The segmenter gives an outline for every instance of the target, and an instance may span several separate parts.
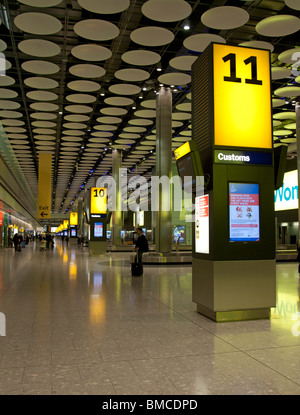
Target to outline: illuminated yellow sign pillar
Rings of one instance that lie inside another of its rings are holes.
[[[107,210],[107,188],[102,188],[92,187],[90,190],[90,235],[89,250],[91,256],[96,256],[101,255],[106,253],[106,246]]]
[[[192,69],[192,138],[199,152],[206,181],[205,196],[196,196],[193,255],[193,299],[199,312],[217,321],[269,318],[270,308],[276,306],[275,239],[274,200],[274,176],[272,134],[270,59],[270,52],[265,50],[219,44],[211,44],[194,63]]]

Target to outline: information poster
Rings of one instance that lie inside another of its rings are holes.
[[[251,241],[259,241],[260,237],[259,216],[259,184],[235,183],[229,183],[229,217],[230,237],[230,241],[246,242]]]
[[[94,237],[103,237],[103,223],[96,222],[94,225]]]
[[[209,254],[209,194],[205,195],[199,196],[195,198],[195,252],[198,253]]]

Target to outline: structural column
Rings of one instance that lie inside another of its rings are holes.
[[[156,142],[156,175],[160,178],[166,176],[171,180],[172,168],[172,93],[170,88],[166,87],[161,87],[157,96],[156,111],[156,133],[157,137]],[[160,184],[158,194],[158,204],[159,208],[156,217],[156,227],[155,231],[156,251],[163,253],[168,253],[172,251],[172,228],[171,224],[172,216],[171,212],[172,208],[171,197],[171,191],[167,192],[163,190]]]
[[[121,153],[118,149],[113,149],[112,156],[112,175],[115,185],[115,193],[113,197],[116,200],[113,200],[112,222],[112,226],[111,233],[112,244],[116,246],[121,245],[121,240],[122,218],[122,209],[121,211],[122,203],[122,194],[120,188],[120,179],[121,157]]]

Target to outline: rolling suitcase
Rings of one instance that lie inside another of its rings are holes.
[[[143,274],[143,266],[142,264],[137,262],[137,257],[136,255],[134,261],[131,265],[131,268],[132,276],[142,276]]]
[[[26,247],[25,242],[23,240],[21,243],[21,247],[24,248]]]
[[[20,252],[21,250],[21,244],[17,244],[16,251]]]

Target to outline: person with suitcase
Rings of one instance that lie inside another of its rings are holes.
[[[142,256],[144,252],[148,252],[149,248],[148,246],[148,242],[143,232],[142,228],[137,228],[136,233],[137,231],[138,237],[135,246],[135,250],[137,253],[135,258],[135,262],[132,265],[132,275],[135,276],[139,276],[143,275],[143,271]]]

